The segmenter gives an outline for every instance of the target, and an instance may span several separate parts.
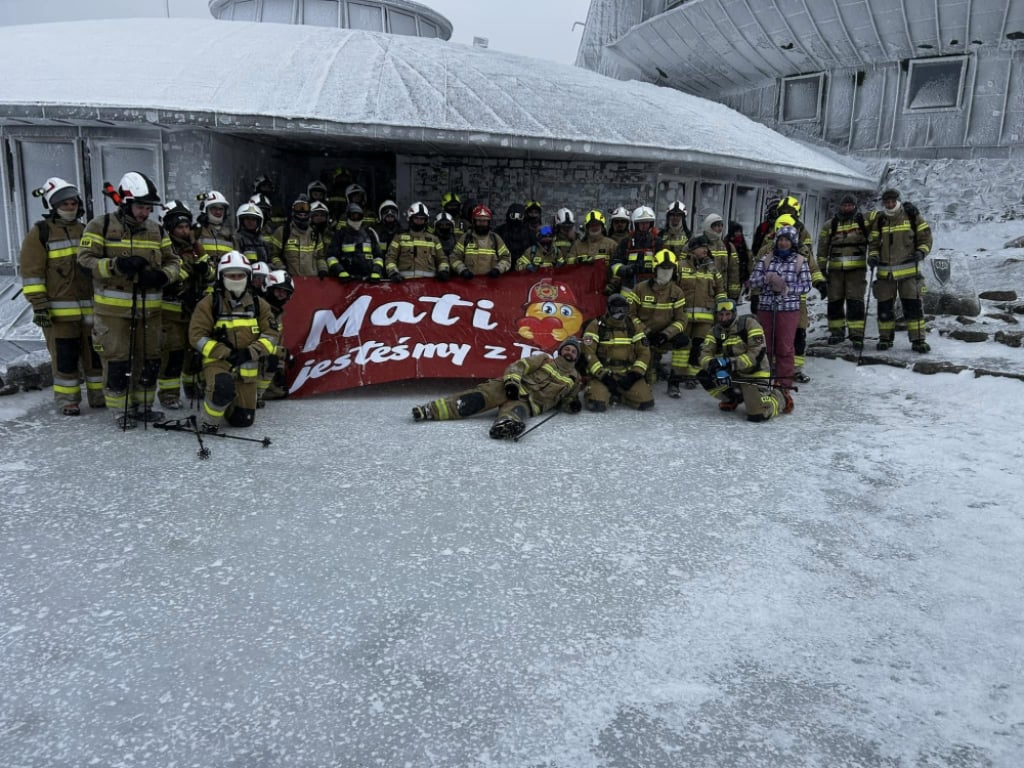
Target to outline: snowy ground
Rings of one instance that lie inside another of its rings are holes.
[[[1024,751],[1024,627],[1022,382],[970,374],[924,376],[896,368],[811,358],[794,414],[760,426],[722,412],[700,391],[660,401],[651,413],[561,414],[516,445],[487,439],[488,418],[441,424],[412,424],[410,406],[452,390],[459,382],[408,383],[268,406],[247,437],[271,436],[272,446],[206,438],[213,457],[200,462],[192,435],[116,431],[105,413],[61,420],[42,391],[0,399],[0,481],[5,489],[0,517],[0,767],[53,766],[620,768],[1018,768]],[[994,343],[968,345],[930,334],[936,358],[995,359],[1006,370],[1024,371],[1020,351]],[[974,272],[980,289],[1020,286],[1019,250],[985,259]],[[901,333],[894,356],[907,355]]]

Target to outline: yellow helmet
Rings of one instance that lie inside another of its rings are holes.
[[[602,226],[605,226],[606,222],[604,214],[599,210],[594,209],[588,212],[585,218],[585,224],[588,225],[594,221],[599,222]]]
[[[774,231],[778,231],[784,226],[796,227],[796,220],[794,216],[789,214],[783,214],[776,219],[773,226]]]
[[[655,254],[653,258],[654,267],[670,266],[675,268],[677,264],[677,258],[675,253],[669,249],[662,249]]]
[[[791,195],[786,197],[778,204],[778,210],[790,212],[795,216],[799,216],[801,209],[801,205],[799,199]]]

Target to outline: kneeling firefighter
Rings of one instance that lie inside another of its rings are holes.
[[[248,427],[253,424],[257,405],[257,384],[260,360],[271,354],[279,342],[280,330],[267,301],[257,298],[250,289],[252,268],[247,258],[239,251],[230,251],[221,257],[217,270],[217,282],[213,293],[204,297],[196,307],[189,328],[189,342],[202,356],[205,387],[202,421],[202,431],[217,432],[223,420],[233,427]]]

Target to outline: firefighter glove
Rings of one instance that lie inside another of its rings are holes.
[[[49,310],[45,309],[34,311],[32,321],[36,325],[41,328],[50,328],[52,325],[52,321]]]
[[[248,347],[240,349],[234,349],[225,360],[234,368],[252,361],[252,356]]]
[[[501,275],[501,271],[496,267],[495,267],[488,271],[488,277],[495,278],[499,277]]]

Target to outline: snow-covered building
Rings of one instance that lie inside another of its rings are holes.
[[[448,40],[451,36],[452,26],[448,19],[426,6],[410,0],[210,0],[210,11],[214,17],[224,20],[266,22],[355,29]]]
[[[582,69],[420,37],[312,26],[183,19],[126,19],[0,28],[0,65],[6,82],[0,96],[0,137],[3,147],[3,203],[0,207],[0,262],[13,262],[23,233],[40,212],[30,190],[54,173],[75,181],[87,192],[90,215],[105,210],[100,185],[133,168],[152,174],[164,195],[189,200],[202,189],[217,188],[238,202],[259,173],[270,173],[282,193],[279,204],[341,165],[379,202],[391,196],[404,205],[419,198],[436,207],[443,192],[453,191],[491,203],[500,219],[507,204],[535,197],[552,210],[566,204],[578,211],[655,201],[661,211],[678,195],[699,213],[717,210],[752,225],[766,189],[794,189],[813,201],[834,189],[869,189],[872,181],[840,160],[797,143],[710,102],[646,84],[619,82]],[[66,66],[58,73],[38,51],[57,47]],[[212,0],[211,9],[224,14],[240,4]],[[308,3],[286,0],[296,22]],[[134,79],[132,61],[144,61],[145,78]],[[384,12],[417,4],[387,0]],[[263,55],[225,55],[225,51],[261,51]],[[653,105],[638,121],[636,104]],[[252,8],[266,13],[272,4],[265,0]]]
[[[909,158],[1020,158],[1024,150],[1024,4],[1013,0],[937,0],[926,2],[893,2],[889,0],[845,0],[841,3],[776,0],[592,0],[576,64],[616,78],[643,80],[715,100],[788,135],[824,143],[850,153]]]

